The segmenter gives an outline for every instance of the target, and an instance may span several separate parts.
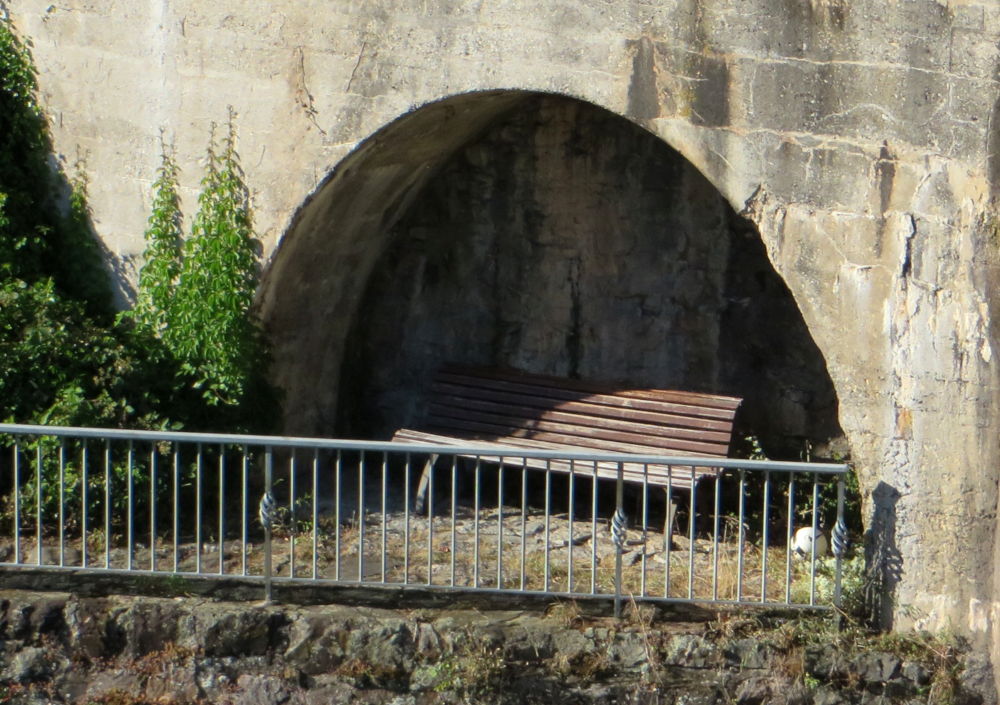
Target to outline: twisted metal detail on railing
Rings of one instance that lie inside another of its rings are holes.
[[[259,504],[259,519],[263,528],[268,529],[273,529],[275,525],[276,517],[277,502],[271,492],[266,492],[262,497]]]
[[[626,542],[627,523],[627,519],[622,509],[618,508],[613,515],[611,523],[611,530],[612,540],[615,546],[619,551],[623,550]]]
[[[832,542],[833,552],[836,557],[840,558],[844,557],[849,546],[849,530],[842,516],[837,519],[832,534]]]

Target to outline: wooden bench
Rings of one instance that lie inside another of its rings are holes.
[[[419,429],[400,429],[393,435],[393,441],[453,446],[470,445],[573,451],[599,451],[634,454],[726,457],[730,446],[734,417],[742,399],[726,396],[654,389],[624,389],[603,384],[513,372],[451,365],[439,370],[432,383],[427,417]],[[625,462],[622,467],[624,480],[672,489],[690,490],[705,475],[715,475],[718,470],[708,467],[674,466]],[[538,469],[594,475],[594,462],[508,457],[498,455],[483,460]],[[417,491],[417,512],[422,510],[430,472],[438,456],[431,456],[425,465]],[[600,478],[617,479],[618,463],[598,462],[595,471]],[[666,529],[671,529],[675,504],[670,495]]]

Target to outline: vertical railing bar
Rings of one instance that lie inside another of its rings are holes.
[[[497,589],[503,589],[503,503],[504,457],[499,458],[500,463],[498,472],[497,523]]]
[[[150,524],[149,548],[150,552],[150,572],[156,572],[156,530],[157,526],[156,505],[156,491],[157,473],[156,442],[151,440],[150,449],[150,506],[149,510]]]
[[[739,475],[738,533],[738,556],[737,579],[736,602],[742,602],[742,592],[744,568],[745,521],[745,470],[740,468]]]
[[[59,540],[59,566],[65,566],[65,476],[66,454],[66,439],[62,438],[60,442],[59,461],[59,512],[58,510],[59,524],[58,532]]]
[[[365,578],[365,536],[366,528],[365,505],[365,461],[366,453],[363,449],[360,453],[358,465],[358,499],[357,503],[358,531],[358,575],[357,579],[359,583],[363,583]]]
[[[575,488],[575,461],[570,458],[569,465],[568,494],[568,535],[567,558],[567,592],[573,593],[575,588],[574,569],[574,555],[573,557],[575,539],[574,534],[574,510]]]
[[[479,556],[480,540],[480,490],[481,468],[481,457],[477,456],[474,468],[474,541],[473,558],[474,562],[473,571],[473,587],[479,588],[479,574],[480,560]]]
[[[127,454],[127,570],[133,570],[134,547],[134,442],[129,439]]]
[[[264,604],[270,604],[273,599],[273,543],[272,539],[273,521],[269,520],[263,523],[264,529],[264,564],[263,568],[265,587]],[[269,502],[273,511],[273,474],[274,470],[273,461],[273,446],[265,446],[265,459],[264,496]],[[199,465],[200,463],[201,448],[199,443]],[[262,512],[261,520],[265,519]]]
[[[770,514],[770,505],[771,475],[770,471],[765,471],[762,526],[762,546],[761,569],[761,603],[767,603],[767,585],[768,553],[770,534],[769,526]]]
[[[544,573],[543,588],[546,593],[550,590],[550,536],[551,502],[551,460],[546,457],[545,464],[545,500],[544,505],[545,509],[544,540]]]
[[[42,481],[41,483],[43,457],[41,439],[42,438],[38,438],[36,448],[36,462],[35,466],[36,494],[36,562],[39,566],[43,565],[42,557]],[[106,540],[110,533],[109,531],[106,535]]]
[[[673,515],[675,506],[672,493],[672,488],[673,466],[668,466],[666,493],[666,516],[664,534],[665,549],[664,592],[665,598],[670,596],[671,559],[673,527],[677,517]]]
[[[89,523],[88,500],[88,487],[89,483],[88,470],[88,440],[83,438],[81,452],[81,553],[81,563],[83,568],[88,567],[88,557],[87,534]]]
[[[388,453],[383,451],[381,474],[381,581],[384,585],[386,581],[387,565],[387,483],[388,461]]]
[[[111,555],[110,551],[111,537],[111,460],[110,439],[106,439],[104,451],[105,487],[105,500],[104,504],[105,516],[105,534],[104,539],[105,547],[105,569],[111,569]]]
[[[451,469],[450,512],[451,524],[450,529],[451,533],[450,538],[450,584],[453,588],[456,584],[457,538],[457,457],[453,455]]]
[[[318,538],[319,530],[318,497],[319,457],[319,447],[313,449],[312,472],[312,563],[311,576],[314,581],[318,578]]]
[[[225,536],[225,503],[226,489],[225,485],[226,463],[226,456],[224,444],[219,444],[218,473],[218,490],[219,494],[218,507],[218,574],[223,576],[224,570],[225,548],[224,544]]]
[[[645,597],[647,593],[646,585],[647,571],[648,507],[648,464],[644,463],[643,468],[642,509],[642,545],[641,566],[640,589],[640,595]]]
[[[692,465],[690,469],[690,482],[689,525],[689,555],[688,578],[688,599],[692,599],[694,595],[695,553],[696,547],[695,543],[696,515],[696,468]]]
[[[721,472],[715,475],[714,500],[713,529],[713,566],[712,589],[712,600],[718,600],[719,547],[720,513],[721,499],[720,494]]]
[[[404,477],[404,504],[403,508],[404,520],[404,545],[403,568],[403,585],[409,584],[409,564],[410,542],[410,518],[409,514],[410,502],[411,466],[411,453],[405,452]]]
[[[247,445],[242,445],[241,468],[241,574],[244,576],[248,575],[248,496],[249,466],[248,449]]]
[[[430,586],[433,582],[433,514],[434,495],[433,493],[434,487],[434,462],[427,466],[428,478],[427,506],[426,510],[427,514],[428,530],[427,555],[427,575],[426,584]],[[455,461],[457,463],[457,456]]]
[[[288,527],[289,537],[289,578],[295,578],[296,572],[296,539],[298,524],[296,509],[297,449],[292,449],[290,454],[288,466],[289,480],[289,523]]]
[[[173,564],[172,568],[174,573],[177,573],[179,568],[179,554],[180,542],[179,538],[180,526],[180,468],[181,464],[180,451],[180,443],[173,444],[173,484],[172,488],[173,494]]]
[[[336,453],[334,478],[335,486],[335,534],[334,538],[335,548],[335,580],[339,581],[341,578],[341,521],[342,517],[341,506],[341,485],[342,463],[342,450],[338,449]]]
[[[614,617],[617,619],[621,617],[621,612],[623,592],[623,555],[627,537],[627,528],[623,522],[621,528],[621,536],[616,542],[615,560]],[[624,522],[625,517],[624,508],[624,464],[620,460],[617,464],[616,491],[616,502],[615,519]],[[612,527],[612,535],[616,532]]]
[[[202,494],[203,472],[203,447],[202,443],[198,443],[196,453],[196,480],[195,489],[196,493],[195,510],[196,555],[196,573],[201,575],[202,569]]]
[[[810,594],[809,605],[811,606],[816,604],[815,598],[816,594],[816,563],[817,545],[819,541],[819,517],[818,513],[819,495],[819,474],[814,472],[813,479],[812,518],[812,533],[810,567]]]
[[[593,463],[592,494],[591,501],[591,552],[590,581],[590,594],[597,594],[597,545],[598,541],[597,526],[597,520],[599,504],[598,496],[599,482],[599,474],[598,463],[595,459]]]
[[[21,563],[20,515],[20,489],[19,485],[20,471],[19,442],[17,437],[15,437],[12,447],[14,513],[13,521],[14,525],[14,561],[16,565]]]
[[[521,494],[521,517],[520,532],[521,536],[520,557],[520,590],[524,591],[527,585],[526,566],[526,526],[527,504],[527,458],[523,456],[522,461]]]
[[[791,601],[792,573],[792,556],[795,504],[795,473],[790,473],[789,478],[786,543],[786,564],[785,603],[790,605]]]

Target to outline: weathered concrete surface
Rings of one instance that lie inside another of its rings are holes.
[[[880,538],[873,551],[894,592],[884,611],[899,625],[950,626],[969,632],[1000,655],[996,502],[1000,448],[1000,386],[997,375],[997,241],[992,201],[1000,190],[997,78],[1000,5],[977,0],[688,0],[577,3],[535,0],[277,4],[238,0],[221,5],[105,0],[6,0],[17,26],[32,38],[58,147],[67,156],[86,155],[96,226],[114,252],[135,255],[156,163],[160,126],[176,137],[190,201],[210,121],[223,119],[230,104],[241,114],[241,152],[257,197],[258,223],[273,258],[260,302],[276,343],[277,375],[289,393],[289,431],[326,432],[341,373],[345,343],[373,267],[388,244],[390,231],[446,159],[535,91],[583,99],[646,127],[688,158],[733,206],[756,222],[774,267],[787,283],[824,358],[838,395],[840,421],[863,479],[868,508]]]

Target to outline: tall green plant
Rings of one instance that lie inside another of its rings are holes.
[[[39,277],[43,266],[46,235],[54,226],[52,219],[47,217],[51,180],[46,160],[51,150],[43,114],[36,100],[37,90],[36,73],[28,47],[20,41],[9,21],[0,19],[0,193],[6,194],[5,219],[0,225],[0,275],[14,276],[31,279]]]
[[[37,100],[36,72],[28,46],[18,38],[9,20],[0,19],[0,193],[5,194],[5,219],[0,224],[0,276],[12,276],[31,283],[51,276],[58,290],[83,302],[88,313],[109,319],[111,308],[110,288],[98,244],[91,231],[86,202],[86,181],[82,167],[77,165],[77,175],[72,183],[61,182],[51,167],[51,142],[45,117]]]
[[[161,155],[161,164],[153,190],[152,210],[145,233],[144,263],[139,273],[137,299],[131,315],[137,327],[156,337],[163,337],[168,324],[167,314],[172,304],[175,287],[181,271],[183,235],[182,218],[178,193],[178,183],[179,169],[173,156],[164,144]]]
[[[257,254],[258,244],[253,231],[249,192],[245,184],[236,149],[236,133],[232,114],[221,146],[217,144],[214,129],[207,154],[207,165],[190,238],[185,242],[183,262],[175,296],[169,308],[169,322],[164,339],[185,370],[193,377],[208,404],[235,406],[244,401],[253,388],[264,358],[263,348],[258,328],[252,316],[252,302],[258,271]]]

